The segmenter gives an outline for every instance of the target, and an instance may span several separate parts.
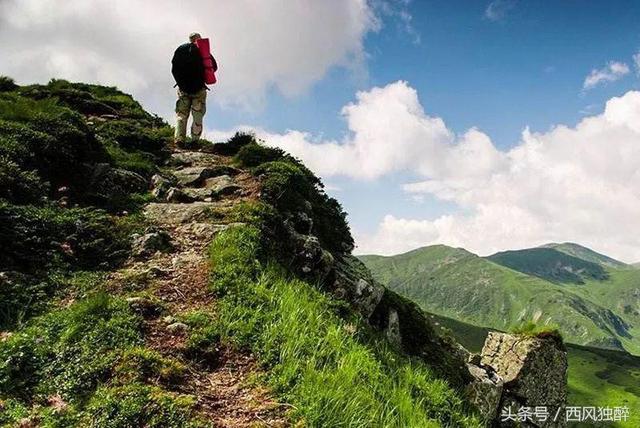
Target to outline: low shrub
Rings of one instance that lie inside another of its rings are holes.
[[[103,269],[118,263],[126,257],[129,247],[129,229],[120,226],[113,218],[102,211],[86,208],[75,208],[67,209],[51,206],[47,207],[15,206],[0,202],[0,242],[3,250],[0,254],[0,264],[6,269],[27,272],[37,272],[58,266],[67,266],[71,268],[88,270]]]
[[[194,418],[195,414],[194,407],[196,401],[194,397],[169,393],[157,387],[134,383],[129,385],[114,387],[105,386],[100,388],[92,398],[86,408],[81,419],[83,426],[90,426],[98,428],[127,428],[131,427],[162,428],[166,427],[179,428],[192,428],[208,426],[203,422],[198,421]]]
[[[0,92],[7,92],[12,91],[18,88],[18,86],[12,78],[5,76],[0,76]]]
[[[241,148],[245,146],[256,142],[255,136],[253,134],[244,132],[236,132],[234,136],[230,138],[227,142],[221,143],[217,143],[213,145],[212,150],[216,153],[226,156],[233,156],[237,154]]]
[[[562,337],[558,326],[556,325],[539,324],[534,321],[530,320],[522,323],[510,330],[514,334],[529,337],[534,337],[541,338],[550,337],[558,340],[562,343]]]
[[[97,294],[90,298],[77,303],[64,310],[52,312],[35,319],[32,324],[0,344],[0,396],[12,396],[28,402],[36,398],[59,394],[66,400],[78,400],[92,392],[98,383],[107,379],[118,357],[118,349],[136,346],[141,343],[140,320],[129,309],[127,303],[109,297],[105,294]]]

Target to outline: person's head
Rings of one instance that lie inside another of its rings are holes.
[[[189,41],[192,43],[197,43],[195,42],[199,39],[201,39],[201,35],[199,33],[195,32],[189,35]]]

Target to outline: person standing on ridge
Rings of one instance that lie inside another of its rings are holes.
[[[202,37],[197,33],[191,33],[189,37],[189,42],[177,47],[172,60],[172,74],[176,82],[178,97],[175,110],[176,116],[176,125],[174,139],[175,144],[183,143],[186,138],[186,130],[189,113],[192,117],[191,136],[195,141],[200,138],[203,128],[203,120],[206,110],[206,98],[208,89],[205,83],[205,72],[202,57],[196,43]],[[211,55],[214,71],[217,71],[217,63]]]

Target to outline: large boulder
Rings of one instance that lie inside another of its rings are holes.
[[[480,366],[491,368],[504,382],[501,405],[497,422],[502,426],[521,426],[544,427],[561,427],[567,425],[562,410],[566,405],[567,393],[567,371],[568,365],[566,349],[558,336],[553,334],[537,337],[490,332],[487,337],[480,358]],[[545,421],[534,417],[529,420],[523,421],[504,420],[503,414],[517,414],[520,409],[534,409],[543,406],[548,416]],[[560,416],[555,420],[555,415],[559,412]]]

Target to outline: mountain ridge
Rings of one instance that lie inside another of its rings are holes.
[[[640,313],[630,304],[636,285],[640,290],[640,278],[633,269],[604,267],[551,248],[537,248],[514,251],[519,256],[543,253],[574,264],[575,270],[564,277],[545,278],[546,275],[533,275],[521,266],[511,266],[493,255],[488,257],[462,257],[446,260],[442,254],[474,254],[444,246],[435,246],[383,258],[361,256],[376,278],[400,293],[420,303],[425,310],[481,326],[506,329],[528,319],[558,324],[570,343],[639,352],[637,327]],[[592,270],[588,276],[578,270],[586,266]],[[607,263],[609,258],[602,256]],[[592,256],[590,250],[585,253]]]

